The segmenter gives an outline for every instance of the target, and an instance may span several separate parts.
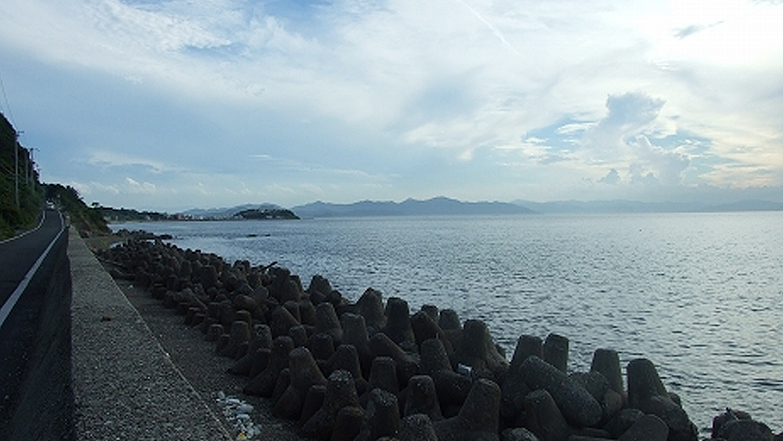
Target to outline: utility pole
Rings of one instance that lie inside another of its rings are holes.
[[[18,153],[19,145],[18,141],[19,135],[19,131],[16,134],[16,139],[14,147],[15,161],[15,174],[14,172],[15,178],[14,182],[15,188],[15,204],[17,209],[21,208],[20,207],[19,192],[18,174],[19,176],[18,163]]]
[[[18,158],[20,145],[18,141],[20,135],[25,132],[19,130],[16,134],[16,140],[14,148],[15,156],[15,203],[18,210],[20,208],[19,187],[19,160]]]
[[[28,184],[32,189],[35,181],[34,164],[34,151],[39,150],[39,149],[32,147],[29,150],[29,161],[28,174],[29,172],[28,179]]]

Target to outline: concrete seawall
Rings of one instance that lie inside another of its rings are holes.
[[[73,282],[72,318],[73,356],[73,389],[75,401],[75,432],[77,440],[192,440],[225,440],[231,438],[226,429],[172,362],[148,328],[144,321],[77,234],[71,229],[68,251]]]

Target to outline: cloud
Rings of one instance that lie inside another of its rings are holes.
[[[154,173],[159,173],[177,171],[182,171],[180,168],[167,165],[161,162],[144,158],[134,157],[134,156],[107,150],[92,151],[87,161],[89,164],[104,168],[133,167],[142,167]]]
[[[674,36],[679,39],[683,39],[690,36],[719,25],[723,23],[723,21],[719,21],[714,23],[708,24],[702,24],[698,25],[694,24],[681,28],[675,30]]]
[[[687,169],[690,164],[690,158],[684,154],[677,151],[667,150],[652,144],[646,136],[639,136],[635,141],[630,144],[636,156],[636,160],[631,165],[631,170],[635,180],[639,180],[644,174],[644,180],[649,181],[653,176],[660,184],[671,186],[679,185],[682,180],[682,174]]]
[[[616,185],[622,180],[617,170],[613,168],[607,174],[607,175],[602,178],[597,182],[612,185]]]
[[[149,182],[145,182],[141,183],[129,177],[126,177],[125,180],[127,184],[126,191],[133,193],[153,194],[157,192],[157,188],[155,184]]]
[[[70,182],[102,183],[124,193],[148,183],[155,186],[159,201],[171,194],[200,196],[196,182],[214,199],[230,194],[296,200],[315,194],[342,200],[363,190],[365,199],[380,193],[404,200],[413,191],[426,192],[436,184],[456,194],[486,189],[486,199],[524,197],[524,192],[579,195],[586,187],[562,182],[590,182],[601,191],[615,191],[634,180],[670,185],[709,184],[722,187],[783,184],[783,125],[778,114],[783,105],[783,9],[778,1],[664,2],[633,0],[615,8],[597,1],[531,2],[455,0],[409,1],[260,2],[247,0],[168,0],[164,2],[105,0],[5,0],[0,3],[0,60],[12,70],[8,86],[26,83],[15,78],[33,77],[17,93],[26,97],[25,128],[49,127],[48,142],[63,153],[42,168]],[[689,139],[705,140],[699,149],[684,149]],[[50,109],[69,103],[58,116]],[[42,92],[47,79],[59,80]],[[122,179],[131,175],[138,186]]]
[[[665,102],[641,92],[631,92],[615,95],[609,95],[606,100],[607,115],[585,131],[581,142],[582,148],[581,154],[585,159],[602,162],[622,161],[632,154],[628,148],[628,140],[643,134],[652,134],[658,131],[658,118]]]

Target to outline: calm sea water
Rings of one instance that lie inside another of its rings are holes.
[[[511,358],[518,335],[529,334],[543,337],[554,331],[571,339],[571,370],[587,370],[596,347],[617,349],[624,363],[640,356],[654,361],[667,387],[681,395],[685,409],[700,428],[711,426],[711,419],[728,406],[750,412],[754,418],[766,422],[777,434],[783,426],[783,212],[759,213],[605,215],[327,219],[292,221],[235,221],[114,224],[113,228],[145,229],[160,234],[173,234],[176,246],[216,253],[230,262],[241,258],[258,265],[276,261],[300,275],[306,287],[312,275],[321,273],[348,299],[356,300],[368,286],[407,300],[413,312],[425,303],[455,309],[462,317],[486,320],[495,339]]]

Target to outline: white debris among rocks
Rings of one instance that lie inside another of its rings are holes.
[[[224,392],[220,391],[216,400],[219,406],[220,406],[227,421],[231,427],[236,440],[252,440],[261,433],[260,425],[254,424],[250,415],[253,410],[253,406],[233,396],[226,396]]]

